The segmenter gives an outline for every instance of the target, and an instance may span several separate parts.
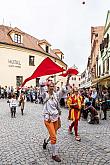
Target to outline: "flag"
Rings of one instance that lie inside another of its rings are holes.
[[[67,73],[63,73],[58,76],[61,76],[66,77],[67,75]]]
[[[22,88],[24,86],[26,82],[31,80],[35,78],[47,75],[55,74],[61,72],[63,72],[65,70],[51,60],[48,56],[47,58],[44,59],[34,72],[31,76],[25,79],[21,86]]]
[[[72,75],[77,75],[78,74],[78,70],[74,68],[69,68],[66,72],[59,75],[60,76],[67,77],[65,76]]]
[[[69,74],[72,75],[77,75],[78,74],[78,70],[74,68],[70,68],[66,71],[68,76]]]

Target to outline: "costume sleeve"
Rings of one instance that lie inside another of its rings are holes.
[[[72,105],[72,100],[70,96],[68,99],[67,97],[67,106],[70,108],[71,103]]]

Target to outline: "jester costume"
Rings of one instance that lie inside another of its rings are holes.
[[[75,136],[76,140],[80,140],[80,137],[78,135],[78,120],[80,119],[80,115],[81,105],[82,98],[79,94],[75,95],[77,94],[72,94],[68,99],[67,103],[70,110],[69,111],[69,117],[68,118],[73,121],[69,127],[69,133],[72,133],[72,129],[74,126]]]

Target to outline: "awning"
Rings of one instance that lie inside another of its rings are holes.
[[[99,78],[97,78],[92,81],[92,85],[95,84],[105,81],[106,81],[110,80],[110,75],[107,75]]]

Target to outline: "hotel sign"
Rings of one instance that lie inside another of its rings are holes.
[[[12,60],[8,59],[8,63],[9,65],[7,66],[12,67],[14,67],[21,68],[21,64],[19,60]]]

